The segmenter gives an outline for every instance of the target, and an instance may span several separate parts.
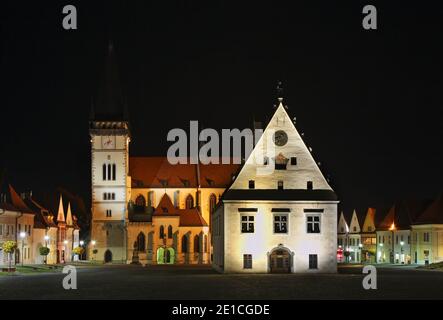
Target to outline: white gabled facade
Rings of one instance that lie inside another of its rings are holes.
[[[283,99],[279,97],[279,104],[269,124],[231,186],[225,193],[219,206],[212,219],[214,233],[213,238],[214,254],[213,265],[215,269],[224,272],[250,272],[254,273],[279,272],[336,272],[337,268],[336,254],[337,246],[337,208],[338,202],[335,194],[325,178],[287,113],[283,104]]]

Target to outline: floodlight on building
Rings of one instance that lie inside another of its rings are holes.
[[[404,245],[404,241],[401,241],[400,244],[402,247]]]

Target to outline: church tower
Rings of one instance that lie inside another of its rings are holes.
[[[92,217],[91,242],[89,255],[90,259],[107,262],[116,261],[122,262],[127,260],[126,253],[126,226],[128,219],[127,209],[126,205],[130,186],[128,175],[129,163],[129,152],[130,134],[128,118],[119,81],[113,45],[109,44],[104,77],[98,94],[92,107],[90,120],[92,191]]]

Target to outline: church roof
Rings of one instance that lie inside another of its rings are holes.
[[[175,208],[170,198],[167,194],[164,194],[153,214],[153,217],[179,217],[180,221],[180,226],[184,226],[193,227],[193,226],[198,227],[208,226],[207,222],[203,218],[198,208],[184,209]]]
[[[191,163],[174,165],[168,162],[167,157],[131,157],[129,163],[129,174],[132,179],[132,188],[140,187],[151,188],[195,188],[199,186],[203,188],[225,188],[229,186],[233,177],[239,169],[240,164],[189,164]]]

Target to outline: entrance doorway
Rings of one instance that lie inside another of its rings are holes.
[[[290,252],[286,249],[282,248],[278,248],[278,249],[273,250],[271,254],[270,255],[270,272],[273,273],[289,273],[291,272],[291,268],[292,260]]]
[[[110,250],[106,250],[104,256],[104,262],[107,263],[112,262],[112,252]]]
[[[174,264],[175,262],[175,251],[174,249],[170,247],[166,248],[160,247],[157,251],[157,264]]]

